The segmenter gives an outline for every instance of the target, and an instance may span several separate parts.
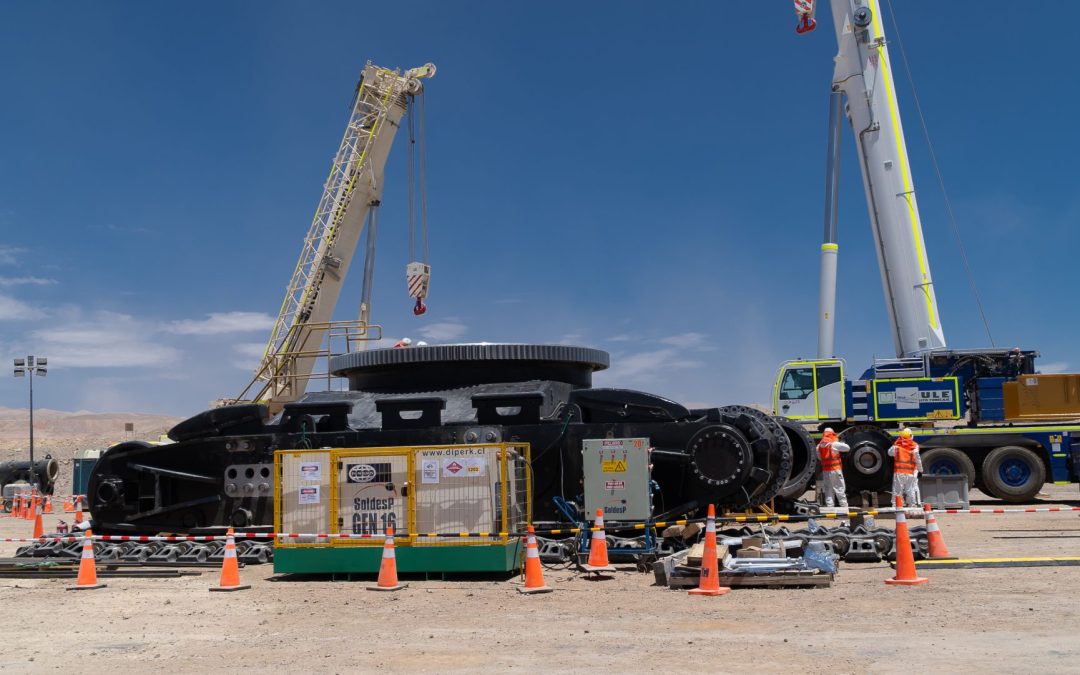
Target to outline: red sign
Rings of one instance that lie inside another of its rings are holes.
[[[462,470],[463,466],[457,462],[453,461],[445,466],[445,469],[452,474],[456,474]]]
[[[605,488],[608,490],[620,490],[625,489],[625,482],[621,480],[609,480],[605,482]]]

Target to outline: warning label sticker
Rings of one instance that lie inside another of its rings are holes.
[[[320,486],[306,486],[299,488],[299,504],[320,504]]]
[[[610,449],[621,449],[624,445],[624,441],[620,439],[606,439],[602,441],[602,446],[605,450]]]
[[[440,482],[439,477],[439,464],[438,460],[432,459],[423,459],[421,462],[421,478],[423,484],[437,484]]]
[[[486,466],[487,462],[485,457],[462,457],[458,458],[444,459],[442,464],[443,470],[443,476],[454,477],[459,477],[463,476],[474,477],[486,475]]]
[[[602,473],[625,473],[627,470],[627,463],[625,459],[619,460],[611,459],[613,460],[603,460],[601,464]]]
[[[313,462],[311,463],[304,463],[299,466],[301,480],[321,480],[321,462]]]
[[[625,481],[619,480],[607,480],[605,483],[605,489],[613,491],[616,490],[621,490],[625,489]]]

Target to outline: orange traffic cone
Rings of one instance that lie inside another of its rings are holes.
[[[525,582],[524,587],[518,587],[517,590],[522,593],[531,594],[551,592],[553,589],[545,585],[535,534],[534,527],[530,524],[527,529],[525,568]]]
[[[21,517],[22,511],[22,499],[21,494],[18,494],[13,497],[13,504],[12,506],[11,517],[16,518]]]
[[[45,514],[52,514],[53,512],[52,498],[51,495],[46,495],[44,498],[44,507],[42,511]]]
[[[896,574],[894,578],[885,580],[885,584],[896,585],[919,585],[928,583],[928,578],[919,578],[916,574],[913,554],[904,511],[902,497],[896,496],[896,560],[895,566]]]
[[[924,506],[928,544],[928,558],[937,560],[948,559],[957,559],[949,551],[946,545],[942,534],[936,520],[931,505],[927,503]]]
[[[74,496],[69,500],[65,499],[63,505],[63,511],[69,513],[73,513],[75,509],[75,498]]]
[[[241,585],[239,575],[239,570],[234,537],[234,530],[230,527],[227,531],[227,536],[219,584],[219,586],[210,588],[209,591],[233,591],[249,589],[251,585]]]
[[[604,529],[603,509],[597,509],[594,529],[591,535],[590,547],[588,563],[582,567],[590,572],[614,571],[614,567],[609,564],[606,537]]]
[[[83,522],[82,497],[81,495],[76,497],[76,504],[75,509],[74,523],[77,524]]]
[[[88,529],[85,533],[83,549],[78,572],[77,582],[75,586],[66,588],[66,590],[87,590],[106,587],[106,584],[98,584],[92,539],[92,532]]]
[[[35,518],[40,502],[40,498],[35,487],[32,491],[29,506],[24,516],[28,520],[32,520]]]
[[[699,588],[687,591],[691,595],[716,596],[729,593],[731,588],[719,586],[719,566],[716,537],[715,516],[715,506],[711,503],[708,508],[707,523],[699,583]]]
[[[32,538],[39,538],[43,536],[42,507],[40,502],[36,505],[33,530]]]
[[[396,591],[407,587],[407,584],[399,584],[397,576],[395,546],[393,536],[393,527],[387,527],[385,537],[382,558],[379,571],[377,585],[367,587],[367,590],[378,591]]]

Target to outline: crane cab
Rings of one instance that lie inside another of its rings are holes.
[[[774,390],[774,414],[796,420],[812,422],[828,420],[841,420],[847,418],[847,402],[845,393],[844,362],[840,359],[821,359],[817,360],[793,360],[784,362],[779,368]]]

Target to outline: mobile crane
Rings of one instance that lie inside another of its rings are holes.
[[[926,473],[964,474],[969,483],[1004,501],[1023,502],[1035,496],[1047,479],[1060,483],[1077,482],[1080,463],[1080,375],[1041,375],[1035,370],[1036,351],[996,349],[955,350],[947,346],[933,286],[878,0],[830,0],[838,47],[832,83],[827,159],[824,241],[821,246],[820,306],[817,359],[787,361],[780,366],[774,386],[774,413],[817,427],[833,426],[853,450],[844,457],[849,492],[886,491],[893,471],[885,453],[899,424],[909,425],[922,449]],[[848,379],[844,361],[835,357],[833,348],[838,247],[837,210],[841,124],[845,115],[853,131],[897,358],[878,360],[857,379]],[[809,33],[816,26],[814,0],[795,0],[799,34]]]
[[[367,63],[358,82],[345,132],[324,185],[324,189],[255,377],[236,399],[221,402],[227,404],[253,401],[265,404],[272,414],[280,411],[285,404],[296,400],[305,392],[317,359],[328,357],[329,342],[336,337],[344,338],[347,349],[381,337],[381,330],[370,322],[378,207],[381,199],[384,167],[397,131],[414,100],[423,94],[423,79],[434,77],[437,68],[431,63],[403,72],[380,67]],[[332,316],[362,232],[366,232],[361,303],[357,322],[332,322]],[[416,299],[414,314],[424,314],[430,276],[424,244],[422,260],[410,261],[406,270],[409,295]],[[410,235],[414,227],[410,175]],[[413,154],[410,146],[410,170]]]

